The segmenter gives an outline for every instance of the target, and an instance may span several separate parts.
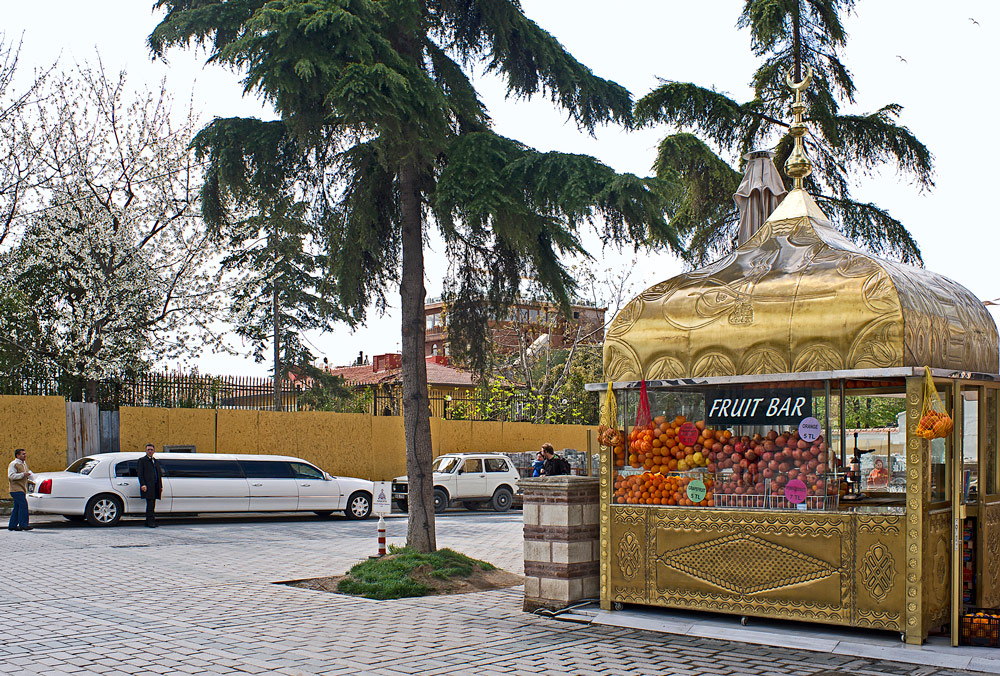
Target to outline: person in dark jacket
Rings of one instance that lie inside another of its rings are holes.
[[[554,450],[551,444],[547,443],[542,445],[542,454],[545,459],[542,470],[542,476],[550,476],[567,475],[571,473],[571,468],[568,462],[562,457],[555,455]]]
[[[137,474],[140,487],[140,494],[146,501],[146,527],[153,528],[157,527],[155,521],[155,502],[162,497],[162,471],[160,465],[154,458],[155,448],[153,444],[147,444],[145,448],[145,456],[139,459],[137,466]]]

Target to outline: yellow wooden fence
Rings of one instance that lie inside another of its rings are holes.
[[[382,480],[406,473],[402,417],[303,411],[289,412],[141,407],[120,409],[119,434],[121,451],[141,451],[147,442],[157,446],[194,446],[199,453],[240,453],[292,455],[311,461],[332,474]],[[587,449],[587,426],[465,421],[431,418],[433,455],[462,451],[524,452],[537,450],[545,441],[557,448]],[[60,470],[66,466],[66,410],[63,398],[0,396],[0,450],[11,457],[14,447],[29,449],[29,464],[35,472]]]

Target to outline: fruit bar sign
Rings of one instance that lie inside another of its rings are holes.
[[[706,410],[706,423],[713,426],[780,424],[797,424],[804,418],[812,416],[812,390],[808,388],[786,388],[782,389],[765,389],[715,390],[706,392],[705,398]]]

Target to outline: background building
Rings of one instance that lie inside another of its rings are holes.
[[[520,345],[530,346],[538,341],[548,341],[551,348],[557,349],[571,346],[575,343],[600,345],[603,341],[606,309],[590,304],[575,304],[570,307],[570,314],[565,316],[551,303],[540,301],[525,301],[514,306],[507,317],[492,321],[491,325],[494,348],[501,352],[516,352]],[[425,337],[425,356],[446,356],[450,354],[447,326],[447,304],[440,299],[433,299],[425,305],[426,332]]]

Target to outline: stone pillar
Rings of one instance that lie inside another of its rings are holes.
[[[521,479],[519,484],[523,494],[525,595],[523,609],[527,611],[543,608],[554,610],[563,608],[583,599],[596,599],[599,595],[599,480],[595,477],[569,475]]]

